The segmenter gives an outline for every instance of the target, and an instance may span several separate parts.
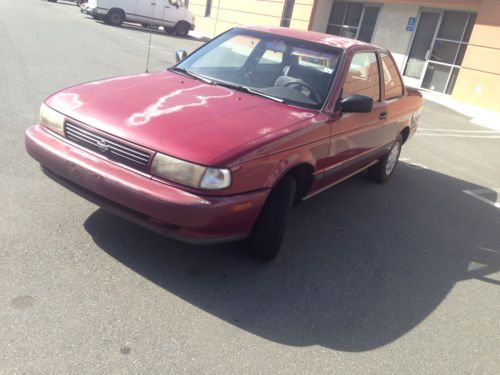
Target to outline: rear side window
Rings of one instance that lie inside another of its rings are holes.
[[[392,58],[388,54],[380,54],[381,58],[384,76],[385,88],[385,99],[388,100],[403,96],[403,84],[400,78],[397,67],[396,67]]]
[[[269,49],[264,52],[259,62],[259,64],[272,64],[281,65],[283,60],[283,52],[279,51],[276,51]]]
[[[377,58],[375,53],[370,52],[356,53],[352,60],[346,80],[343,89],[343,96],[344,98],[354,94],[362,95],[370,97],[375,101],[380,101],[380,79]]]

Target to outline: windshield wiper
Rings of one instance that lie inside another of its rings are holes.
[[[199,80],[209,84],[213,84],[214,82],[211,80],[210,79],[198,74],[186,69],[177,67],[171,67],[173,68],[169,68],[169,70],[175,71],[185,75]]]
[[[247,86],[228,83],[219,81],[215,81],[214,83],[218,85],[226,87],[256,95],[264,97],[278,102],[283,103],[284,101],[283,99],[269,95],[253,89]]]

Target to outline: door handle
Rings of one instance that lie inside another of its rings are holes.
[[[381,120],[383,120],[387,119],[387,116],[388,114],[385,110],[383,113],[382,111],[379,115],[379,119]]]

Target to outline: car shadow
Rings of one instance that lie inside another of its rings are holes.
[[[192,246],[166,239],[99,209],[88,218],[84,226],[99,247],[120,262],[169,292],[240,329],[281,344],[297,346],[319,345],[341,351],[358,352],[371,350],[390,343],[409,332],[437,308],[457,282],[473,278],[500,286],[500,282],[487,276],[500,270],[500,210],[462,192],[483,187],[432,171],[401,163],[393,179],[385,185],[374,184],[359,175],[302,204],[293,210],[282,251],[274,262],[262,263],[245,254],[239,243],[205,247]]]

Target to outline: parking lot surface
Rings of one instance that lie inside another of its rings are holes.
[[[109,214],[46,178],[24,149],[23,132],[37,121],[38,107],[49,94],[64,87],[113,76],[144,73],[149,34],[131,24],[117,29],[85,17],[70,3],[50,3],[38,0],[0,1],[0,148],[3,159],[0,169],[0,373],[60,374],[105,373],[464,373],[498,374],[500,363],[500,133],[472,124],[471,119],[431,102],[427,102],[418,133],[406,146],[394,178],[385,185],[373,184],[360,175],[294,208],[282,252],[276,261],[264,265],[245,254],[238,243],[220,246],[198,247],[171,241]],[[160,70],[173,64],[175,49],[193,50],[202,44],[197,40],[172,37],[160,31],[153,34],[150,71]]]

